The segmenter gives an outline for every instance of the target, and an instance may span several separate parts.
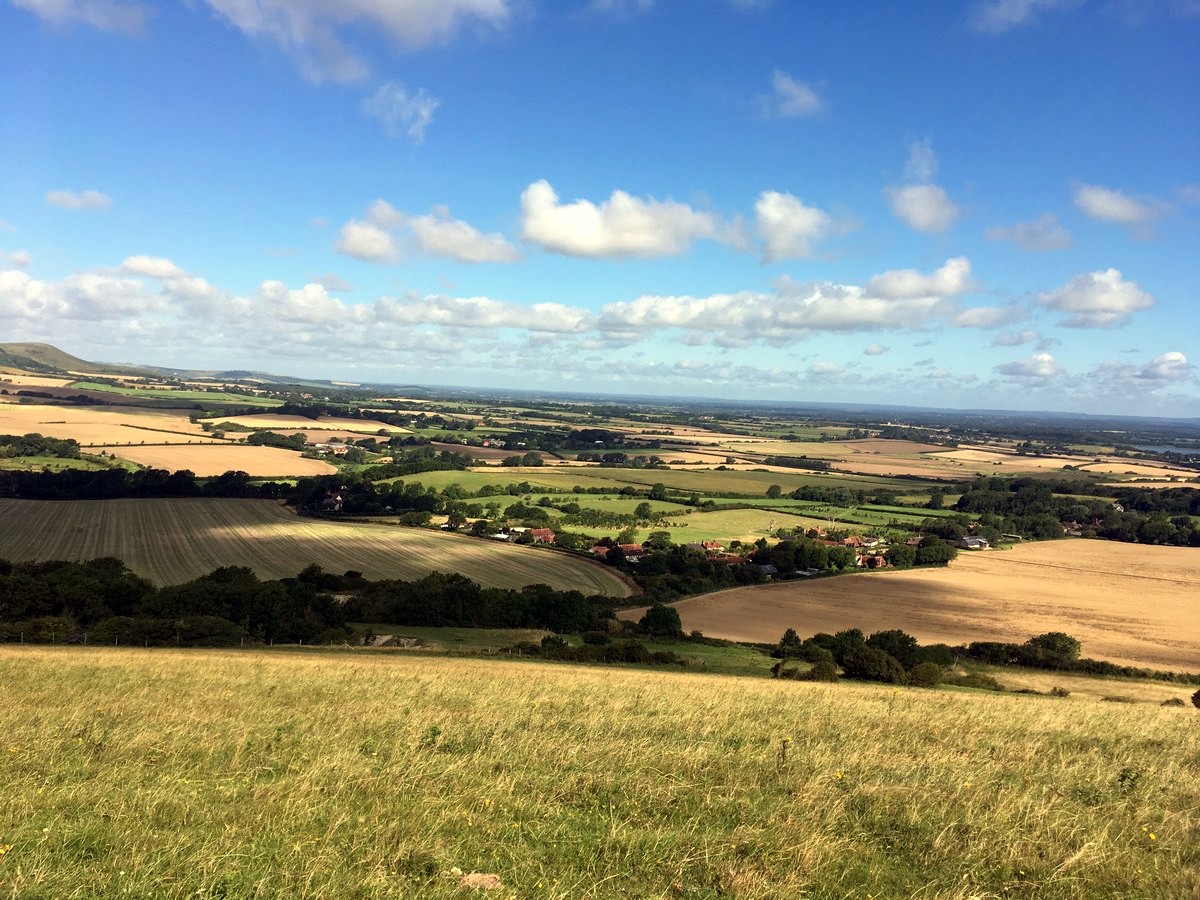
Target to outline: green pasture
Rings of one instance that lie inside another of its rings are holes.
[[[215,392],[188,390],[177,390],[158,388],[135,388],[114,386],[107,384],[83,381],[70,383],[71,388],[116,394],[121,396],[222,404],[231,404],[266,407],[276,407],[282,405],[282,401],[253,395],[240,394],[226,391]]]
[[[38,456],[0,457],[0,470],[9,471],[62,471],[67,470],[98,471],[112,468],[102,462],[84,458],[76,459],[39,455]]]

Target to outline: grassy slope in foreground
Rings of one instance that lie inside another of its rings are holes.
[[[744,641],[776,642],[788,626],[803,635],[859,627],[865,632],[896,628],[909,632],[924,643],[991,640],[1020,642],[1047,631],[1064,631],[1082,640],[1084,655],[1125,664],[1171,670],[1200,671],[1200,552],[1193,548],[1159,547],[1107,541],[1074,540],[1024,544],[1011,550],[962,553],[948,568],[881,572],[741,588],[695,597],[676,604],[685,630],[700,629],[705,635]],[[638,619],[642,611],[627,610],[620,615]]]
[[[0,783],[7,785],[0,813],[0,894],[14,896],[463,897],[455,870],[497,873],[506,886],[500,897],[898,897],[1181,898],[1194,896],[1200,853],[1200,742],[1195,710],[1115,704],[1074,705],[1038,698],[785,682],[515,663],[385,657],[366,652],[252,653],[6,647],[0,653],[6,701],[0,708]]]
[[[604,566],[565,554],[426,530],[365,523],[333,522],[300,517],[272,501],[215,499],[78,501],[62,502],[0,499],[0,521],[21,523],[21,527],[0,529],[0,557],[16,561],[60,559],[84,560],[105,556],[121,557],[133,571],[161,585],[184,582],[222,566],[247,566],[264,579],[291,577],[313,562],[332,572],[358,570],[371,579],[417,579],[433,571],[458,572],[486,586],[515,587],[541,582],[556,588],[618,596],[630,594],[628,586]]]

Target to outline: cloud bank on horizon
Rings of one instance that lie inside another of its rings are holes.
[[[702,10],[666,0],[576,0],[568,5],[501,0],[207,0],[170,6],[127,0],[0,0],[0,74],[19,86],[8,113],[21,135],[0,147],[0,168],[13,188],[0,197],[0,315],[6,340],[45,340],[94,359],[201,368],[257,368],[339,379],[759,398],[1200,416],[1194,252],[1200,220],[1200,122],[1173,114],[1200,101],[1200,73],[1188,53],[1200,31],[1200,10],[1183,3],[1002,0],[856,13],[837,5],[721,0]]]

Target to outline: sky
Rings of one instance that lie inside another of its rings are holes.
[[[46,341],[85,359],[211,370],[246,369],[341,381],[830,402],[1200,417],[1200,0],[940,0],[934,3],[729,0],[0,0],[0,341]]]

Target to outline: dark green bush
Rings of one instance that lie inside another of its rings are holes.
[[[962,675],[949,677],[943,680],[943,684],[993,691],[1005,691],[1004,687],[994,678],[988,675],[980,673],[969,673]]]
[[[941,682],[945,672],[944,668],[933,662],[922,662],[913,667],[909,673],[909,684],[916,687],[924,687],[931,688],[936,686]]]
[[[845,677],[859,680],[872,681],[890,684],[906,684],[908,680],[907,675],[903,667],[895,658],[880,650],[864,646],[852,652],[842,664]]]

